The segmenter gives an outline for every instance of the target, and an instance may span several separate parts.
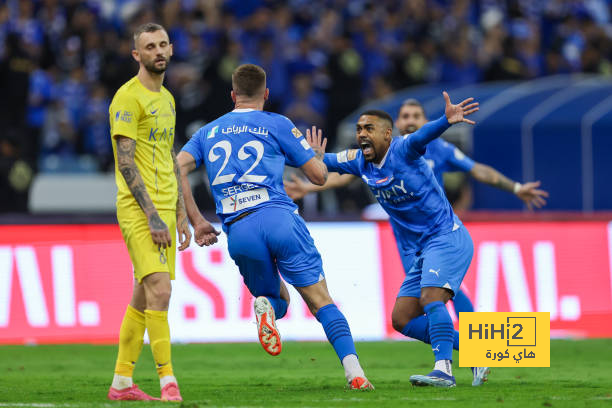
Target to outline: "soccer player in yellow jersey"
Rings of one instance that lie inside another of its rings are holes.
[[[180,182],[180,172],[173,149],[175,125],[175,101],[169,91],[162,86],[165,71],[173,52],[166,30],[158,24],[148,23],[137,28],[134,34],[134,49],[131,54],[139,64],[138,74],[122,86],[116,93],[109,109],[112,142],[116,165],[117,201],[117,217],[134,269],[135,280],[131,302],[128,306],[120,329],[119,348],[113,381],[108,394],[110,400],[147,400],[156,399],[141,391],[132,381],[134,367],[141,351],[145,329],[148,333],[160,381],[162,400],[182,401],[171,363],[171,346],[167,312],[175,270],[175,227],[179,236],[179,251],[188,248],[191,240]],[[208,224],[200,225],[197,231],[201,235],[214,228]]]

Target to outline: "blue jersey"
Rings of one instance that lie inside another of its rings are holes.
[[[406,252],[416,252],[422,249],[422,244],[430,238],[440,233],[451,232],[456,225],[461,225],[431,169],[423,156],[424,152],[413,146],[411,135],[393,138],[385,156],[379,164],[366,162],[360,149],[348,150],[337,153],[326,153],[324,161],[330,171],[353,174],[363,179],[388,215],[400,249]]]
[[[210,183],[211,190],[216,203],[216,212],[225,225],[243,212],[252,211],[261,207],[280,207],[296,211],[297,207],[285,192],[282,178],[285,165],[299,167],[316,155],[301,133],[288,118],[278,114],[250,109],[237,109],[221,117],[199,129],[182,149],[194,157],[197,168],[204,162]]]
[[[443,184],[443,173],[457,171],[468,172],[474,167],[474,161],[468,157],[460,150],[456,146],[441,139],[436,139],[427,144],[427,150],[424,157],[432,169],[437,180],[441,187]]]

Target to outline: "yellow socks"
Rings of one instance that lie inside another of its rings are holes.
[[[173,376],[171,360],[171,349],[170,334],[168,322],[168,311],[145,310],[144,314],[144,318],[150,341],[153,356],[159,377],[160,378],[167,376]]]
[[[121,325],[119,339],[119,350],[114,373],[124,377],[132,377],[134,368],[142,348],[145,329],[145,314],[128,305]]]

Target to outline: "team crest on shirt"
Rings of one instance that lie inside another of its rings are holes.
[[[302,136],[303,135],[300,130],[295,127],[291,129],[291,131],[295,138],[298,138]]]

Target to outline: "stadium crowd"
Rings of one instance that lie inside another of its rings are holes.
[[[240,63],[253,62],[267,69],[270,94],[268,109],[287,115],[301,128],[314,124],[323,128],[333,150],[335,129],[340,120],[368,100],[380,98],[400,88],[423,83],[449,83],[462,85],[484,81],[531,78],[562,73],[580,72],[612,74],[612,26],[610,22],[611,0],[287,0],[4,0],[0,2],[0,80],[3,96],[0,100],[0,121],[4,129],[0,138],[0,186],[3,191],[22,191],[33,171],[73,170],[107,171],[112,169],[112,150],[109,137],[108,106],[115,90],[136,73],[137,65],[131,57],[133,28],[146,21],[156,21],[167,27],[175,50],[165,83],[177,100],[176,146],[182,146],[197,128],[231,109],[231,73]],[[33,170],[14,173],[15,163],[26,163]],[[0,210],[15,203],[14,198],[7,203],[0,202]]]

